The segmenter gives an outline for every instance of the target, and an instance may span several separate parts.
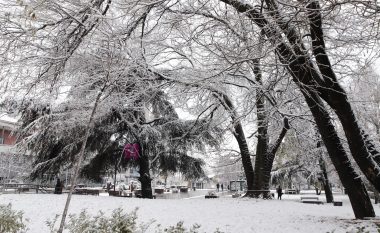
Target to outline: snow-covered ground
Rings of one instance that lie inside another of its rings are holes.
[[[262,233],[273,232],[300,232],[304,233],[325,232],[359,232],[358,227],[365,227],[365,232],[378,232],[376,226],[373,222],[380,220],[368,221],[353,220],[354,216],[350,205],[346,196],[334,196],[343,201],[343,207],[337,207],[330,204],[319,205],[299,203],[300,195],[284,195],[282,201],[276,200],[261,200],[241,198],[231,198],[227,196],[217,199],[192,198],[184,199],[157,199],[153,200],[132,198],[126,198],[103,196],[83,196],[75,195],[72,199],[69,213],[79,213],[82,209],[86,209],[95,215],[99,210],[108,213],[119,207],[129,212],[138,207],[139,221],[148,222],[152,219],[157,220],[148,230],[153,233],[157,224],[164,226],[174,225],[180,221],[184,221],[185,225],[189,227],[195,223],[201,224],[202,232],[213,232],[218,228],[223,232],[253,233],[258,232]],[[0,204],[12,203],[12,208],[23,211],[25,217],[29,219],[29,232],[34,233],[48,232],[45,222],[49,219],[53,219],[56,214],[61,214],[67,195],[41,194],[2,194],[0,198]],[[380,206],[376,204],[375,209],[378,216],[380,215]]]

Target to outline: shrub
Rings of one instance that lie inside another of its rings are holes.
[[[27,230],[25,223],[24,224],[23,212],[19,211],[12,210],[11,205],[12,204],[7,204],[9,205],[0,205],[0,233],[13,233],[26,232]]]
[[[136,209],[130,213],[124,213],[122,209],[118,208],[113,211],[110,217],[107,217],[104,213],[100,211],[97,215],[92,217],[85,209],[79,215],[70,215],[68,223],[65,225],[65,229],[69,230],[70,233],[106,233],[110,232],[121,233],[130,233],[141,232],[142,228],[150,226],[142,225],[139,228],[137,225],[137,209]],[[52,221],[48,221],[47,224],[49,227],[51,232],[55,232],[57,231],[55,227],[57,220],[59,216],[56,216]]]
[[[104,213],[100,211],[96,216],[92,216],[84,209],[79,215],[70,215],[68,223],[65,225],[65,229],[72,233],[107,233],[111,232],[116,233],[142,233],[147,231],[149,227],[151,227],[154,222],[154,219],[147,223],[137,223],[137,209],[136,209],[130,213],[125,213],[120,207],[112,212],[111,216],[107,217]],[[182,221],[173,226],[170,226],[163,229],[161,225],[155,226],[155,233],[200,233],[200,225],[194,224],[189,230],[184,226]],[[48,225],[52,233],[57,232],[57,230],[55,227],[59,216],[58,215],[51,221],[47,221],[47,225]],[[218,229],[214,233],[221,233]]]

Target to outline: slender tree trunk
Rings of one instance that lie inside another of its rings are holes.
[[[116,186],[117,172],[117,163],[118,165],[117,160],[115,157],[114,171],[114,191],[116,191]]]
[[[239,119],[238,118],[235,108],[232,102],[227,95],[214,90],[215,96],[219,99],[223,106],[229,113],[232,120],[234,129],[233,134],[238,144],[241,153],[242,163],[247,182],[247,187],[248,191],[245,195],[251,197],[252,195],[250,190],[253,190],[254,171],[253,168],[249,150],[247,142],[245,136],[243,128]]]
[[[333,195],[327,172],[326,163],[324,159],[322,153],[319,158],[319,163],[321,171],[321,176],[322,183],[324,187],[325,192],[326,200],[327,203],[331,203],[335,200],[333,200]],[[317,148],[321,148],[322,147],[322,143],[323,142],[319,141],[317,143]]]
[[[322,181],[324,188],[326,198],[326,202],[328,203],[332,203],[334,201],[333,196],[332,190],[330,184],[328,177],[326,166],[326,164],[322,156],[321,155],[319,162],[320,167],[321,169]]]
[[[69,192],[64,209],[58,233],[62,233],[64,228],[65,221],[70,203],[73,191],[77,181],[77,179],[79,175],[79,171],[81,167],[82,162],[84,158],[84,154],[87,142],[90,132],[91,126],[93,122],[93,119],[102,95],[106,87],[106,83],[97,96],[90,116],[87,124],[83,143],[82,144],[80,152],[78,156],[77,161],[74,167],[74,173],[73,177],[71,181],[71,186]]]

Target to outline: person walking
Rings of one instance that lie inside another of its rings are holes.
[[[220,187],[219,183],[216,184],[217,190],[218,193],[219,191],[219,187]]]
[[[277,189],[278,198],[280,201],[282,196],[283,192],[282,194],[282,189],[280,185]]]
[[[222,193],[224,188],[223,185],[223,184],[222,182],[221,187]]]

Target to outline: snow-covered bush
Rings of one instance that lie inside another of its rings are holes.
[[[12,210],[11,205],[11,204],[7,205],[0,205],[0,233],[15,233],[26,232],[27,230],[26,226],[24,222],[25,220],[23,217],[23,212],[19,211]]]
[[[109,217],[100,211],[96,216],[92,216],[84,209],[80,214],[76,215],[70,215],[69,220],[65,228],[69,230],[70,233],[105,233],[109,232],[122,233],[127,233],[144,232],[149,225],[143,224],[138,226],[136,221],[137,219],[137,209],[136,209],[130,213],[126,213],[120,208],[115,209]],[[55,228],[58,216],[54,220],[46,222],[50,229],[52,233],[58,231]]]
[[[100,211],[96,216],[92,216],[84,209],[79,215],[70,215],[69,220],[65,227],[70,233],[107,233],[111,232],[116,233],[141,233],[146,232],[148,228],[153,227],[154,220],[146,223],[137,223],[137,208],[130,213],[126,213],[120,208],[113,210],[111,216],[106,215]],[[153,228],[156,233],[196,233],[200,232],[200,224],[194,224],[189,230],[185,227],[182,221],[179,221],[176,225],[163,228],[160,224],[157,225]],[[47,225],[49,226],[51,233],[57,232],[56,225],[59,216],[57,215],[53,220],[47,221]],[[221,233],[218,229],[214,233]],[[152,233],[152,228],[148,230]]]
[[[194,224],[189,230],[184,226],[182,220],[175,225],[176,226],[171,226],[162,230],[158,225],[158,230],[157,228],[156,233],[164,233],[162,232],[169,233],[198,233],[200,228],[200,225],[198,224]]]

